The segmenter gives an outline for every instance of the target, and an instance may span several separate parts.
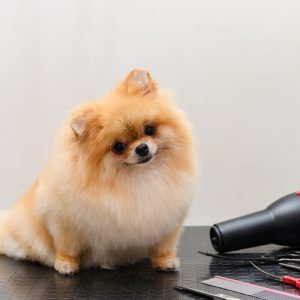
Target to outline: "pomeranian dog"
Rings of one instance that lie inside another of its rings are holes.
[[[78,272],[80,268],[95,266],[111,269],[123,265],[131,264],[149,257],[154,268],[165,270],[178,270],[179,260],[176,255],[176,246],[184,219],[191,202],[196,173],[196,152],[190,125],[180,110],[176,107],[168,93],[160,89],[147,70],[135,69],[106,96],[100,101],[84,103],[73,111],[59,132],[51,159],[36,181],[10,211],[2,211],[0,215],[0,253],[18,259],[32,260],[54,268],[61,274],[72,274]]]

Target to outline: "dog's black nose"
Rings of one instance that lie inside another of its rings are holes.
[[[136,154],[138,154],[140,156],[146,156],[149,152],[149,148],[147,144],[143,143],[144,144],[140,144],[138,147],[137,146],[135,150]]]

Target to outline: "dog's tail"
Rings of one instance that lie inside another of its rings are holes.
[[[0,210],[0,254],[3,254],[4,249],[4,244],[5,234],[7,231],[7,222],[9,214],[9,210]]]

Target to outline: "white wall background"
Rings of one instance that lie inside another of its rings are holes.
[[[263,208],[278,197],[300,188],[300,1],[251,0],[247,1],[151,0],[104,1],[72,0],[8,0],[0,2],[0,102],[1,106],[0,129],[1,142],[0,155],[0,207],[9,207],[34,179],[47,160],[56,129],[69,110],[83,100],[97,98],[113,87],[115,82],[136,66],[147,67],[163,87],[173,90],[181,107],[186,111],[194,125],[200,148],[200,176],[195,200],[186,224],[209,224]]]

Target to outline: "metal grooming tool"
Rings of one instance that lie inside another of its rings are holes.
[[[181,291],[185,291],[190,292],[197,295],[206,296],[212,299],[219,300],[242,300],[242,299],[227,295],[223,294],[216,294],[204,291],[186,287],[177,285],[174,285],[174,289]]]

